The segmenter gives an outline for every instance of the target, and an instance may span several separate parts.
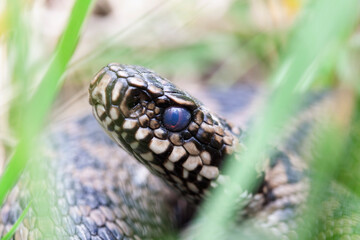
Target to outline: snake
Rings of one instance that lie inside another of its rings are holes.
[[[201,102],[152,70],[139,66],[110,63],[98,72],[89,84],[89,102],[93,112],[67,119],[53,127],[41,138],[41,155],[30,160],[18,183],[9,194],[6,201],[0,210],[0,236],[5,236],[27,207],[27,212],[12,238],[21,239],[164,239],[188,228],[198,208],[217,186],[227,179],[222,169],[229,156],[246,148],[243,141],[247,130],[238,122],[232,123],[208,108]],[[308,103],[303,104],[298,112],[306,112],[295,119],[287,131],[284,143],[279,145],[267,159],[265,166],[259,171],[257,188],[246,196],[246,203],[239,212],[239,224],[248,224],[250,230],[255,228],[268,230],[277,238],[287,239],[295,234],[296,220],[304,209],[309,190],[308,165],[300,153],[312,128],[313,114],[330,99],[329,94],[314,94]],[[243,115],[255,101],[255,90],[250,87],[241,87],[234,90],[233,97],[242,96],[242,100],[229,99],[228,94],[221,98],[223,106],[229,101],[233,108],[231,114],[236,110]],[[358,237],[350,226],[356,226],[355,217],[348,217],[348,227],[328,228],[318,234],[320,239],[347,237]],[[341,208],[330,200],[328,217]],[[341,226],[342,221],[330,218],[332,225]]]

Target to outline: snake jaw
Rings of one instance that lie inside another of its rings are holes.
[[[168,81],[150,70],[141,67],[112,63],[100,70],[90,84],[89,97],[95,117],[110,137],[142,163],[151,171],[179,190],[185,196],[193,202],[199,202],[212,183],[220,175],[220,165],[227,154],[231,154],[235,149],[238,137],[228,123],[209,111],[197,100]],[[167,113],[174,114],[171,108],[176,108],[175,117],[179,116],[179,121],[186,119],[186,123],[180,122],[180,127],[174,126],[165,122],[173,118],[166,116]]]

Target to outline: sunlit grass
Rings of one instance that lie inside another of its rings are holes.
[[[68,23],[58,44],[51,58],[49,66],[39,85],[33,93],[29,92],[30,87],[34,84],[31,79],[27,79],[27,66],[29,66],[26,55],[29,47],[24,34],[25,25],[22,14],[20,14],[22,1],[9,1],[8,2],[9,29],[11,29],[15,32],[8,42],[9,48],[14,59],[12,74],[15,85],[21,85],[22,92],[17,99],[21,104],[16,104],[17,115],[13,119],[19,120],[14,126],[14,131],[18,133],[19,142],[0,179],[0,202],[2,204],[7,194],[12,188],[17,181],[31,155],[37,147],[37,136],[41,131],[44,126],[46,116],[61,85],[61,81],[78,42],[81,28],[92,4],[93,0],[80,0],[75,2]],[[11,230],[12,234],[15,231]]]
[[[353,0],[337,1],[320,0],[309,4],[299,24],[291,34],[291,40],[284,50],[280,38],[264,34],[255,38],[247,34],[246,45],[241,48],[251,48],[252,57],[256,57],[262,61],[270,61],[266,42],[271,41],[271,46],[284,51],[278,68],[271,80],[274,93],[263,113],[250,131],[246,144],[246,150],[241,157],[243,161],[240,166],[226,165],[227,172],[233,178],[227,187],[229,194],[221,195],[222,190],[218,189],[205,205],[197,220],[199,228],[195,229],[191,238],[200,239],[230,238],[237,236],[230,229],[233,224],[233,214],[236,210],[235,201],[243,189],[251,189],[254,184],[254,176],[248,173],[267,154],[264,149],[278,133],[279,126],[285,125],[294,108],[301,100],[305,92],[316,82],[323,86],[333,82],[332,75],[339,51],[344,47],[358,17],[353,9],[359,9],[359,3]],[[44,121],[58,90],[76,46],[81,28],[92,1],[79,1],[75,4],[63,35],[59,42],[41,83],[24,108],[14,107],[23,117],[25,124],[15,125],[20,141],[0,180],[0,203],[4,198],[16,181],[24,167],[33,147],[33,140],[43,127]],[[137,48],[116,43],[109,44],[106,39],[103,44],[73,65],[75,67],[97,66],[112,61],[149,66],[160,66],[170,72],[182,70],[202,71],[219,59],[225,59],[238,47],[236,37],[244,44],[244,35],[231,33],[217,38],[221,41],[213,39],[165,50],[157,49],[152,50]],[[309,223],[316,220],[318,216],[312,216],[310,210],[317,208],[326,195],[318,196],[323,191],[317,191],[329,186],[331,181],[336,177],[339,158],[345,137],[338,138],[337,130],[324,131],[329,141],[318,147],[321,158],[315,162],[318,169],[327,164],[327,153],[332,157],[332,165],[328,165],[323,175],[316,175],[314,179],[315,183],[309,203],[309,213],[305,213],[304,218],[309,219]],[[27,59],[26,30],[14,40],[9,42],[16,48],[14,66]],[[354,170],[339,175],[340,182],[351,189],[358,189]],[[26,76],[27,64],[22,68],[13,68],[15,82],[26,80],[24,86],[32,85]],[[19,21],[21,14],[14,15],[15,7],[11,15],[20,29],[27,28]],[[298,233],[304,240],[307,233],[304,229],[309,227],[309,225],[299,227]],[[260,236],[264,239],[269,236],[263,233],[254,233],[251,237],[256,240]],[[360,149],[360,145],[349,142],[350,150]],[[274,62],[263,64],[272,67],[276,65],[279,56],[275,55]],[[31,96],[25,87],[21,96]],[[154,15],[161,6],[156,9],[151,9],[148,14]],[[351,166],[359,164],[354,156]],[[329,148],[333,149],[336,154],[325,152]],[[16,224],[9,235],[15,231]],[[244,7],[242,11],[250,11]],[[14,1],[15,5],[21,1]],[[244,53],[239,50],[239,55]],[[238,234],[243,234],[240,229]]]
[[[360,183],[358,180],[358,174],[360,170],[360,163],[359,159],[360,153],[360,100],[357,95],[356,104],[354,110],[354,115],[351,123],[349,132],[349,136],[344,143],[345,145],[342,156],[341,157],[347,160],[343,162],[338,174],[337,179],[341,185],[342,184],[353,191],[356,195],[360,196]]]
[[[20,216],[8,233],[7,233],[3,236],[2,240],[6,240],[11,239],[13,235],[14,235],[16,230],[19,226],[25,217],[31,205],[31,203],[29,203],[26,208],[25,208]]]
[[[266,150],[266,146],[281,135],[281,130],[303,96],[303,92],[307,91],[314,80],[318,78],[319,70],[334,59],[325,58],[345,44],[346,40],[353,29],[358,17],[358,12],[353,9],[359,9],[359,2],[354,0],[340,1],[321,0],[313,2],[309,5],[294,32],[278,69],[271,80],[274,91],[262,113],[258,116],[257,120],[249,132],[245,144],[247,148],[240,153],[241,162],[237,162],[234,158],[228,159],[224,172],[231,177],[231,181],[226,182],[226,186],[215,189],[214,194],[204,205],[196,221],[199,226],[195,230],[192,237],[196,239],[216,239],[220,236],[226,236],[233,225],[234,217],[238,196],[245,190],[251,191],[255,184],[255,176],[251,174],[251,169],[255,169],[264,158],[264,153],[269,154]],[[321,177],[315,180],[327,187],[329,179]],[[330,135],[329,142],[325,143],[327,147],[332,147],[331,139],[337,135]],[[342,143],[337,141],[333,145]],[[327,173],[332,177],[332,172]],[[340,160],[335,158],[335,162]],[[225,190],[227,194],[223,194]]]

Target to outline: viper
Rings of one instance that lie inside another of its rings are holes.
[[[27,209],[26,215],[18,227],[13,239],[155,239],[164,238],[188,228],[196,210],[212,193],[213,189],[229,180],[223,172],[223,165],[231,159],[241,162],[241,158],[228,158],[228,156],[246,150],[244,143],[247,128],[255,114],[249,114],[249,109],[256,108],[260,100],[258,87],[244,86],[233,89],[233,95],[220,98],[221,108],[231,110],[223,111],[230,121],[210,110],[201,102],[151,70],[138,66],[111,63],[99,71],[90,83],[89,100],[93,115],[87,114],[70,118],[51,128],[41,141],[41,153],[30,161],[27,168],[0,211],[0,235],[7,233],[20,216],[23,210]],[[239,225],[248,225],[250,230],[260,229],[278,238],[294,237],[299,217],[306,206],[309,189],[309,167],[302,152],[312,131],[314,117],[332,98],[330,93],[321,92],[309,96],[310,100],[302,104],[296,112],[296,117],[284,130],[286,138],[271,151],[260,168],[255,170],[257,181],[255,189],[239,197],[245,199],[237,213]],[[354,220],[347,228],[327,229],[317,235],[321,238],[358,236],[350,228],[358,223]],[[216,91],[209,90],[208,94],[215,100],[218,96]],[[330,207],[329,216],[333,216],[337,207]]]

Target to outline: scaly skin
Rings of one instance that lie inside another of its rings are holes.
[[[224,179],[221,167],[227,155],[233,153],[240,143],[243,132],[209,110],[197,100],[192,97],[152,71],[142,67],[116,64],[109,64],[98,73],[90,84],[89,95],[95,117],[109,136],[119,145],[135,157],[137,161],[116,146],[103,132],[91,116],[76,117],[60,124],[43,138],[45,153],[29,162],[28,168],[0,211],[0,236],[4,235],[14,223],[26,206],[30,203],[30,210],[14,236],[14,239],[129,239],[160,238],[173,231],[186,222],[191,205],[200,203],[207,195],[210,189]],[[293,236],[297,218],[303,210],[309,189],[309,182],[307,177],[308,167],[299,154],[312,125],[312,114],[302,114],[288,130],[288,136],[286,140],[266,162],[263,172],[259,172],[259,187],[252,195],[248,195],[248,205],[239,213],[241,224],[272,232],[276,236]],[[184,107],[192,114],[189,122],[182,130],[172,131],[164,122],[164,112],[170,107]],[[333,206],[324,217],[323,222],[335,224],[349,216],[352,222],[348,226],[357,227],[356,214],[335,218],[333,214],[343,207],[335,197],[323,204]],[[322,96],[305,106],[306,112],[318,112],[318,108],[326,97]],[[331,234],[328,227],[317,236],[349,237],[354,233],[346,229],[341,233]],[[245,99],[245,104],[239,111],[243,114],[249,107],[251,100]],[[231,115],[237,115],[235,103]],[[185,197],[191,203],[187,203],[177,193]],[[242,94],[234,96],[241,99]]]
[[[58,127],[42,140],[48,149],[42,159],[34,159],[29,162],[29,169],[32,165],[36,166],[25,173],[16,187],[8,198],[0,213],[0,236],[4,235],[19,216],[31,199],[31,206],[29,212],[15,235],[14,239],[41,239],[45,238],[56,239],[129,239],[156,238],[170,232],[176,226],[174,202],[168,189],[159,179],[149,173],[146,169],[131,158],[124,151],[119,151],[117,146],[105,135],[92,116],[85,116],[60,123]]]

